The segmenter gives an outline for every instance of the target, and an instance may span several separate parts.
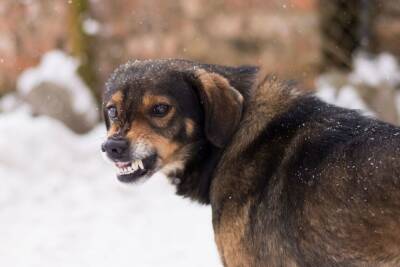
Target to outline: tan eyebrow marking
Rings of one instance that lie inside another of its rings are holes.
[[[143,96],[143,98],[142,102],[144,106],[144,108],[147,108],[158,103],[172,104],[169,98],[168,97],[155,95],[149,94],[147,94]]]
[[[141,110],[144,114],[148,112],[152,106],[156,105],[161,103],[170,105],[171,109],[167,115],[163,117],[153,121],[158,127],[165,127],[168,123],[175,113],[175,109],[172,104],[172,100],[165,96],[155,95],[150,94],[146,94],[143,96]]]
[[[122,104],[123,99],[123,95],[121,91],[118,91],[112,95],[111,98],[111,99],[106,105],[107,108],[114,105],[120,108]]]

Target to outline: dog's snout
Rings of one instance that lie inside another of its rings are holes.
[[[120,159],[124,157],[127,153],[129,146],[129,142],[125,139],[120,138],[118,139],[111,138],[106,141],[106,142],[102,144],[102,151],[107,153],[110,158],[115,159]]]

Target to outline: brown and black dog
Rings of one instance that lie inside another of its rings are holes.
[[[257,83],[257,68],[249,66],[231,67],[203,64],[182,60],[150,60],[131,62],[119,67],[108,81],[104,95],[104,115],[109,137],[101,148],[118,168],[118,179],[125,182],[132,182],[159,171],[165,174],[176,186],[178,194],[203,203],[211,204],[215,238],[223,264],[228,267],[273,266],[400,266],[400,128],[361,115],[357,112],[327,104],[308,93],[303,93],[273,78],[267,78]]]

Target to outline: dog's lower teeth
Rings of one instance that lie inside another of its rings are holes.
[[[118,168],[117,170],[117,174],[120,175],[125,175],[130,174],[136,171],[135,170],[135,169],[131,167],[126,167],[128,168]]]
[[[120,167],[122,168],[117,167],[117,174],[120,175],[125,175],[133,173],[139,169],[144,170],[144,165],[142,161],[143,160],[136,160],[131,163],[131,166],[125,167]]]

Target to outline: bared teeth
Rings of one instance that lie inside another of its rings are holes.
[[[117,170],[117,174],[120,175],[125,175],[133,173],[139,169],[144,169],[144,165],[142,161],[143,160],[135,160],[129,165],[131,166],[127,166],[124,164],[126,166],[120,166],[123,164],[116,164]]]
[[[135,162],[132,162],[131,167],[133,170],[137,170],[138,168],[138,166],[137,161],[133,161]]]
[[[144,169],[144,166],[142,161],[140,160],[136,161],[138,162],[138,166],[140,169]]]
[[[137,160],[133,162],[132,163],[131,165],[132,169],[136,170],[140,168],[140,169],[144,169],[144,166],[142,161],[141,160]]]

